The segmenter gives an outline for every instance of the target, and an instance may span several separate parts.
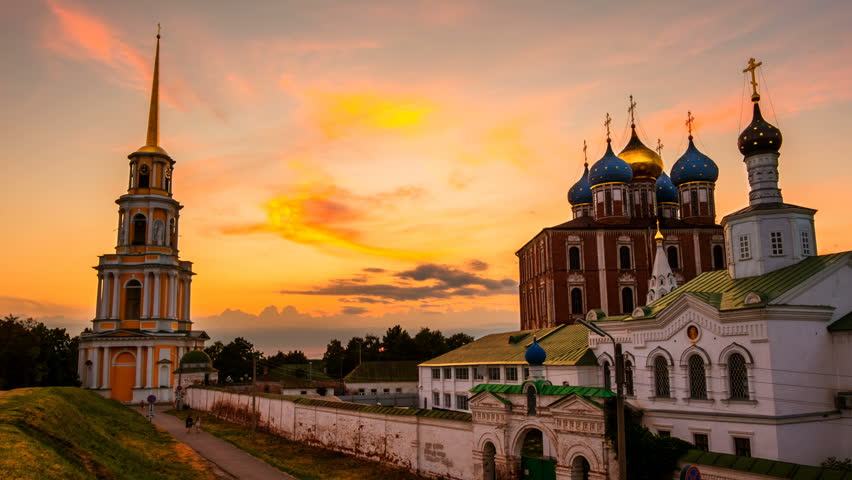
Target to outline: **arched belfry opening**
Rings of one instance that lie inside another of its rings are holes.
[[[131,280],[126,284],[125,291],[124,320],[136,320],[140,318],[142,290],[142,286],[140,282],[136,280]]]
[[[147,219],[142,213],[137,213],[133,218],[132,222],[133,226],[132,245],[145,245],[147,242]]]

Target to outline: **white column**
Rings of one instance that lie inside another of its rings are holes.
[[[156,319],[160,317],[160,303],[161,283],[160,285],[161,277],[161,272],[154,272],[154,296],[153,315]]]
[[[141,318],[149,318],[150,289],[149,273],[147,270],[143,272],[144,278],[143,287]]]
[[[112,276],[113,280],[112,282],[113,286],[112,292],[113,296],[113,302],[111,316],[110,318],[115,319],[119,319],[119,307],[120,309],[119,300],[119,295],[121,287],[118,272],[113,272]]]
[[[135,384],[134,388],[140,388],[142,379],[141,377],[142,367],[143,366],[142,361],[142,347],[137,345],[136,360],[136,373]]]
[[[102,313],[102,296],[103,280],[103,276],[99,271],[98,276],[96,303],[96,318],[100,318]]]
[[[154,348],[151,346],[147,346],[147,360],[146,387],[150,389],[153,385],[153,376],[154,360],[153,362]]]
[[[77,369],[78,375],[81,385],[85,385],[85,354],[86,352],[84,348],[78,348],[78,364]]]
[[[90,388],[95,389],[99,388],[98,375],[99,377],[99,359],[100,347],[94,347],[91,349],[92,355],[92,365],[90,370],[91,374]]]
[[[102,388],[110,388],[110,380],[109,376],[110,366],[110,351],[109,347],[103,347],[104,356],[103,361],[103,371]]]
[[[184,302],[183,306],[184,310],[184,314],[183,316],[185,321],[190,321],[190,303],[191,281],[191,277],[189,277],[185,280],[184,295]]]

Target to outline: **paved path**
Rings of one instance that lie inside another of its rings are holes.
[[[186,444],[227,474],[234,478],[242,480],[298,480],[293,477],[280,471],[273,467],[227,442],[204,431],[198,433],[194,431],[187,434],[183,421],[163,412],[171,407],[159,406],[155,410],[154,423],[171,434],[176,439]]]

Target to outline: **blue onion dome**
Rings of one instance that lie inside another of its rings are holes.
[[[693,137],[690,134],[688,147],[686,151],[677,161],[673,166],[671,172],[671,180],[675,186],[679,186],[685,183],[697,181],[710,182],[715,182],[718,178],[719,170],[715,162],[696,148],[693,141]]]
[[[639,138],[636,132],[635,126],[632,126],[632,132],[630,140],[624,148],[617,156],[627,162],[632,168],[634,179],[643,178],[657,179],[663,171],[663,161],[659,154],[658,154],[643,144]]]
[[[589,179],[589,171],[588,164],[585,164],[583,173],[581,177],[569,190],[567,195],[568,199],[572,206],[584,204],[589,204],[593,202],[593,195],[591,191],[591,185]]]
[[[534,336],[533,342],[526,350],[525,355],[525,359],[530,366],[541,366],[545,361],[547,356],[545,351],[537,342],[537,340]]]
[[[664,172],[657,178],[656,185],[656,195],[657,203],[679,203],[679,197],[677,188],[674,185],[670,177]]]
[[[753,118],[751,122],[743,131],[738,138],[738,147],[741,154],[745,157],[762,153],[778,153],[782,143],[782,136],[780,130],[763,119],[758,102],[754,101]]]
[[[614,154],[612,149],[610,140],[608,138],[606,153],[591,167],[589,178],[590,183],[592,187],[606,183],[631,183],[633,176],[633,172],[629,164]]]

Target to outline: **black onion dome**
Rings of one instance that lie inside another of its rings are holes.
[[[778,153],[782,143],[782,136],[780,130],[766,121],[762,116],[758,102],[754,102],[754,106],[752,122],[745,128],[738,138],[738,147],[741,154],[745,157],[757,154],[766,153]]]

